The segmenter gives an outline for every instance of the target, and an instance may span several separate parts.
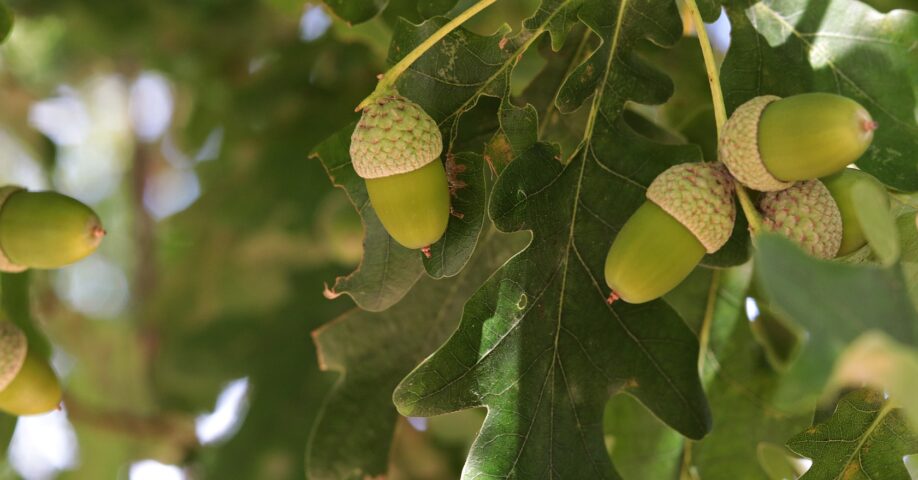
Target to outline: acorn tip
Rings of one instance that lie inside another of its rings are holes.
[[[879,125],[876,121],[872,120],[864,120],[862,123],[862,129],[866,132],[871,132],[877,129]]]
[[[620,296],[613,290],[606,299],[606,304],[611,305],[615,302],[620,299]]]
[[[428,246],[422,247],[421,250],[423,254],[424,254],[426,258],[431,258],[432,254],[431,255],[431,251],[429,244]]]

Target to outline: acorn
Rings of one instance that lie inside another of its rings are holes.
[[[785,190],[765,193],[758,204],[763,215],[763,225],[768,230],[781,233],[799,245],[812,256],[824,259],[832,259],[838,254],[842,241],[842,215],[831,194],[824,184],[818,180],[810,180],[797,183]]]
[[[714,253],[726,243],[732,232],[736,214],[733,197],[734,183],[725,166],[719,163],[688,163],[674,166],[661,173],[650,185],[646,194],[647,199],[627,221],[614,239],[606,258],[604,271],[607,284],[612,290],[610,302],[620,298],[629,303],[644,303],[664,295],[685,279],[706,253]]]
[[[787,189],[796,181],[809,180],[834,174],[857,160],[870,145],[877,125],[867,110],[855,101],[838,95],[823,93],[808,93],[789,97],[759,96],[741,105],[724,125],[718,148],[719,157],[738,181],[753,189],[765,192]]]
[[[58,408],[62,398],[62,390],[56,375],[46,360],[28,348],[27,340],[23,332],[9,321],[0,320],[0,410],[16,415],[33,415],[49,412]]]
[[[70,197],[54,192],[30,192],[15,186],[0,187],[0,271],[11,272],[20,272],[30,268],[48,269],[61,267],[80,260],[94,252],[106,234],[97,215],[86,205]]]
[[[450,213],[450,198],[449,185],[445,169],[439,158],[443,148],[441,133],[436,123],[421,107],[396,93],[391,93],[377,98],[366,107],[351,137],[350,154],[354,169],[365,181],[371,203],[388,234],[400,244],[410,249],[425,248],[439,240],[446,230]]]
[[[867,240],[857,215],[855,204],[854,189],[855,185],[863,185],[867,188],[875,189],[887,198],[887,208],[889,204],[885,186],[871,175],[856,169],[849,168],[833,175],[820,180],[826,186],[836,203],[841,215],[843,228],[841,244],[837,256],[846,256],[861,249],[867,244]]]

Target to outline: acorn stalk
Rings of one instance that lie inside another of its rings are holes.
[[[629,303],[643,303],[658,298],[674,288],[688,276],[706,253],[714,253],[726,243],[733,229],[736,214],[733,198],[734,184],[725,167],[718,163],[688,163],[674,166],[659,175],[647,189],[647,199],[628,220],[613,241],[606,258],[604,273],[607,284],[612,289],[611,302],[619,298]]]
[[[64,266],[85,258],[96,250],[106,233],[97,215],[89,207],[70,197],[54,192],[30,192],[17,187],[3,187],[0,191],[0,270],[14,272],[29,268],[50,269]]]
[[[737,108],[724,126],[718,149],[719,157],[741,183],[759,191],[776,191],[788,188],[796,181],[810,180],[835,173],[858,160],[871,144],[876,124],[866,109],[856,102],[843,96],[824,93],[808,93],[784,98],[773,96],[756,97]]]
[[[350,153],[354,169],[365,181],[370,201],[384,227],[391,237],[405,247],[415,249],[420,248],[427,252],[427,247],[441,238],[446,229],[450,213],[450,198],[448,177],[439,157],[442,151],[442,138],[436,122],[418,105],[393,92],[377,98],[366,106],[351,139]]]

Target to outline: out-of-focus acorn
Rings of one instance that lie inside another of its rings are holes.
[[[26,337],[20,329],[7,320],[0,320],[0,410],[16,415],[31,415],[45,413],[56,409],[61,404],[62,392],[59,381],[47,361],[28,348]]]
[[[106,233],[98,216],[86,205],[70,197],[54,192],[30,192],[18,187],[8,186],[0,188],[0,271],[17,272],[30,268],[49,269],[58,268],[80,260],[94,252],[101,242]]]

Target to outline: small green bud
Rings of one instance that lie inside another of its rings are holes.
[[[20,271],[30,268],[48,269],[61,267],[80,260],[94,252],[106,234],[98,217],[89,207],[74,199],[55,192],[30,192],[14,187],[3,187],[0,191],[0,271]]]

